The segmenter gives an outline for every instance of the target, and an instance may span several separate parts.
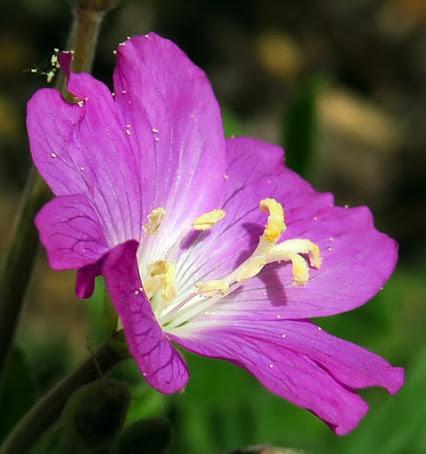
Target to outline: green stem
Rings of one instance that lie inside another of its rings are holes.
[[[5,261],[0,284],[0,381],[7,356],[11,347],[26,291],[29,283],[38,247],[38,238],[36,230],[33,224],[34,217],[49,196],[49,190],[33,168],[29,173],[20,208],[16,217],[14,234],[10,249]],[[74,13],[74,18],[67,47],[74,50],[73,70],[76,72],[87,71],[91,70],[96,45],[102,19],[107,11],[118,4],[118,0],[78,0]],[[57,88],[64,90],[64,80],[62,75],[57,82]]]
[[[71,394],[82,386],[96,380],[115,366],[119,361],[125,357],[118,347],[113,346],[113,339],[103,345],[88,359],[79,366],[76,370],[66,377],[48,392],[45,396],[40,399],[24,417],[4,442],[0,449],[0,454],[25,454],[29,453],[33,445],[38,439],[58,418],[63,410],[64,406]]]
[[[34,168],[32,168],[29,175],[16,219],[14,241],[5,262],[2,279],[0,285],[0,378],[7,355],[11,346],[16,325],[20,314],[22,303],[31,273],[38,246],[38,237],[33,220],[36,213],[48,198],[49,192],[42,180],[38,176]]]

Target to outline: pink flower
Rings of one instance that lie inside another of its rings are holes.
[[[166,394],[184,389],[189,376],[185,361],[173,346],[173,342],[201,355],[224,359],[248,370],[270,391],[318,415],[340,435],[353,429],[368,409],[355,390],[379,385],[394,394],[403,384],[403,372],[376,355],[322,331],[307,319],[342,313],[366,303],[392,274],[397,258],[397,243],[374,228],[370,212],[366,207],[347,209],[336,207],[330,194],[317,194],[307,182],[283,165],[281,148],[248,138],[224,139],[219,108],[207,78],[173,43],[152,33],[127,40],[118,47],[114,83],[115,95],[103,84],[87,74],[70,74],[69,55],[61,54],[62,67],[69,73],[68,88],[80,101],[69,105],[55,89],[40,89],[29,102],[27,123],[33,160],[56,196],[38,213],[36,224],[53,270],[77,269],[77,295],[87,298],[92,293],[95,275],[102,274],[124,329],[129,348],[148,384]]]

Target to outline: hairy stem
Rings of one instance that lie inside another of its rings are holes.
[[[12,342],[21,311],[22,305],[31,275],[38,248],[38,237],[33,221],[36,214],[49,196],[50,192],[33,167],[29,173],[19,210],[16,218],[13,238],[9,252],[5,260],[0,283],[0,380]],[[91,70],[96,45],[102,19],[107,11],[118,4],[118,0],[77,0],[74,12],[74,18],[67,47],[74,50],[73,70],[76,72],[87,71]],[[58,89],[64,90],[64,78],[60,75],[56,85]]]
[[[19,423],[11,433],[0,448],[0,454],[26,454],[30,452],[33,445],[44,432],[58,419],[67,401],[71,394],[82,386],[91,382],[99,378],[115,366],[120,360],[126,357],[119,349],[114,346],[113,341],[109,341],[103,345],[89,358],[85,361],[73,372],[62,380],[34,405]]]

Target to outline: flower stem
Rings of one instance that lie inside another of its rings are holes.
[[[15,329],[20,314],[22,303],[31,273],[36,255],[38,244],[38,237],[33,221],[35,214],[47,199],[49,192],[42,180],[38,176],[33,167],[29,174],[15,223],[14,241],[5,262],[0,287],[0,379],[5,361],[12,343]]]
[[[33,168],[29,172],[19,211],[15,221],[14,235],[9,252],[5,260],[0,283],[0,380],[13,339],[25,295],[31,275],[38,247],[38,236],[33,221],[36,214],[49,196],[49,190]],[[67,47],[74,50],[73,71],[78,72],[91,70],[95,49],[102,19],[107,11],[118,4],[118,0],[77,0],[74,12],[74,18]],[[56,85],[58,89],[64,90],[64,79],[61,74]]]
[[[126,357],[113,343],[113,339],[102,345],[94,354],[79,366],[76,370],[66,377],[54,387],[32,407],[7,438],[4,443],[0,448],[0,454],[25,454],[30,452],[32,446],[38,439],[58,418],[63,410],[64,406],[71,394],[82,386],[96,380],[115,366],[120,360]]]

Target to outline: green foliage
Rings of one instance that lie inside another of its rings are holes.
[[[244,135],[244,130],[243,126],[237,116],[228,109],[223,107],[221,112],[223,124],[225,135],[227,137],[240,136]]]
[[[203,454],[210,454],[227,451],[243,446],[265,443],[286,446],[300,446],[302,440],[303,446],[312,446],[318,433],[327,429],[309,413],[297,408],[269,393],[252,377],[244,371],[226,362],[186,355],[189,363],[192,376],[185,393],[169,398],[170,407],[169,412],[176,434],[172,452],[182,454],[192,452]]]
[[[111,337],[111,336],[117,329],[118,318],[116,313],[108,296],[103,278],[99,276],[96,280],[96,284],[94,292],[91,298],[87,301],[82,302],[87,306],[90,320],[91,338],[96,344],[99,344]]]
[[[19,348],[15,347],[11,352],[6,365],[5,374],[0,387],[0,405],[1,413],[0,417],[1,421],[0,428],[0,443],[8,433],[31,406],[36,397],[36,386],[34,377],[29,364],[24,354]]]
[[[414,363],[408,370],[406,384],[399,394],[389,399],[381,406],[373,407],[366,419],[354,437],[349,438],[343,446],[343,453],[348,454],[379,453],[394,454],[422,454],[426,452],[426,441],[425,437],[426,429],[426,350],[422,350]]]

